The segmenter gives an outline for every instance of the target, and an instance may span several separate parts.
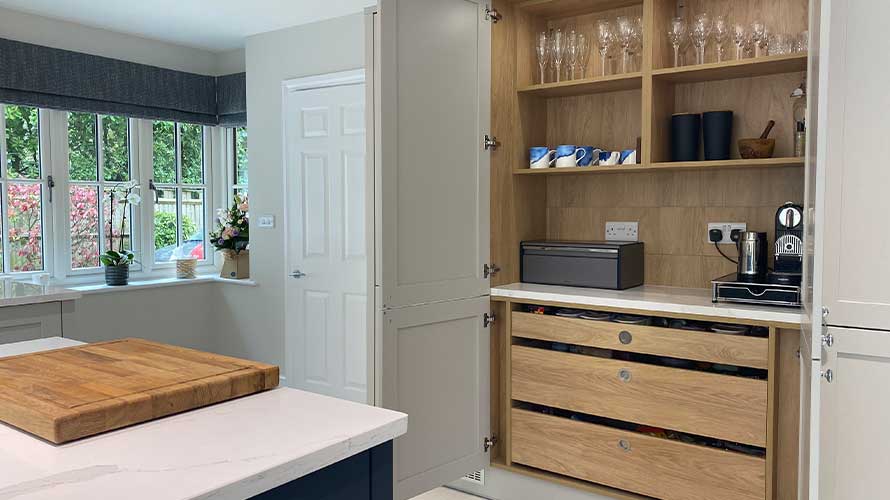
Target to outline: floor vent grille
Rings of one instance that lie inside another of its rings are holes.
[[[484,470],[478,470],[463,477],[464,480],[475,484],[484,485]]]

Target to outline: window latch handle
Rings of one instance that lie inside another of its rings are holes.
[[[47,178],[46,182],[48,189],[48,197],[49,203],[53,203],[53,189],[56,185],[56,183],[52,175],[48,175]]]
[[[149,179],[149,189],[154,192],[155,202],[155,203],[159,203],[159,193],[157,188],[154,182],[153,183],[153,179]]]

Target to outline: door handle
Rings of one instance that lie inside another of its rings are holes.
[[[308,276],[307,275],[299,270],[292,271],[294,272],[289,273],[289,276],[293,278],[298,279]]]

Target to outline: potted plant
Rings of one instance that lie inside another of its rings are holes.
[[[217,229],[210,234],[210,239],[215,248],[224,255],[224,263],[220,276],[224,278],[242,279],[249,277],[249,205],[247,196],[235,195],[232,205],[229,209],[218,209],[217,214]]]
[[[130,267],[135,261],[135,255],[130,251],[124,248],[124,240],[125,226],[130,206],[136,206],[141,202],[141,198],[137,191],[139,187],[135,180],[115,185],[109,192],[109,218],[106,225],[109,244],[109,250],[100,255],[100,261],[104,265],[106,284],[110,286],[122,286],[128,284]],[[121,209],[120,226],[119,232],[115,233],[114,223],[116,209]],[[117,250],[115,250],[115,240],[117,240]]]

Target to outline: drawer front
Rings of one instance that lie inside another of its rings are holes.
[[[643,364],[512,345],[511,374],[512,398],[523,401],[620,420],[717,438],[762,447],[766,447],[767,401],[767,381],[758,380]]]
[[[522,337],[624,351],[764,369],[768,369],[768,338],[738,336],[656,327],[631,325],[519,312],[512,312],[512,335]]]
[[[7,306],[0,309],[0,344],[4,344],[58,336],[62,336],[62,315],[60,302],[17,306]]]
[[[766,461],[761,458],[633,433],[607,427],[512,408],[512,462],[665,500],[764,500]]]

